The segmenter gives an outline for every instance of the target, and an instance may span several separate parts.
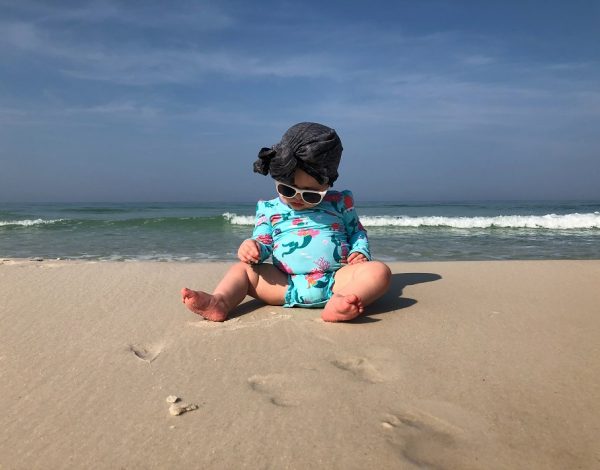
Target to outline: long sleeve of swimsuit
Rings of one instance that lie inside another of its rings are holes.
[[[257,204],[254,230],[251,238],[256,241],[257,241],[260,248],[260,257],[259,262],[262,263],[270,257],[273,251],[273,229],[267,213],[268,213],[267,208],[268,201],[259,201]]]
[[[342,192],[343,199],[342,212],[344,222],[348,236],[348,240],[350,247],[349,254],[356,252],[362,253],[368,260],[372,259],[369,248],[369,244],[367,236],[367,232],[362,225],[354,208],[354,199],[351,191],[346,190]]]

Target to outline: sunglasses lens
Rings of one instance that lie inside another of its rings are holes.
[[[285,197],[291,198],[295,196],[296,192],[295,189],[283,184],[279,184],[278,183],[277,188],[278,193]]]
[[[315,192],[304,192],[303,194],[303,198],[305,202],[312,204],[318,203],[320,202],[322,198],[320,194]]]

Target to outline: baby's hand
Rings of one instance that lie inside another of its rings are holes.
[[[349,255],[347,260],[348,264],[353,265],[351,264],[356,264],[368,261],[368,260],[365,255],[359,252],[354,252]]]
[[[260,249],[258,244],[255,240],[251,239],[246,239],[240,246],[238,250],[238,258],[243,262],[250,264],[254,264],[259,262],[260,256]]]

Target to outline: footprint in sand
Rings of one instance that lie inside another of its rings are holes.
[[[331,364],[339,369],[349,372],[357,379],[371,383],[378,383],[384,381],[383,377],[375,367],[370,363],[368,359],[360,357],[348,357],[331,360]]]
[[[134,356],[143,361],[147,363],[152,363],[161,353],[163,351],[164,345],[162,342],[157,344],[151,345],[129,344],[128,349]]]
[[[249,385],[251,389],[260,394],[265,396],[271,404],[281,407],[292,407],[297,406],[301,403],[286,389],[289,389],[286,376],[279,374],[270,374],[268,375],[253,375],[247,379]]]
[[[489,436],[489,428],[479,419],[448,403],[443,404],[437,403],[435,414],[418,409],[396,413],[386,415],[381,423],[387,440],[398,453],[401,458],[421,468],[486,468],[483,461],[478,460],[484,454],[495,455]],[[470,427],[464,429],[460,423],[464,423]]]

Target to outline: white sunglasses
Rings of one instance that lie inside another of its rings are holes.
[[[305,203],[315,205],[320,203],[323,199],[327,192],[327,190],[322,191],[308,190],[303,190],[287,184],[279,182],[276,182],[276,189],[279,194],[284,197],[289,199],[293,198],[298,194],[300,194],[302,199]]]

